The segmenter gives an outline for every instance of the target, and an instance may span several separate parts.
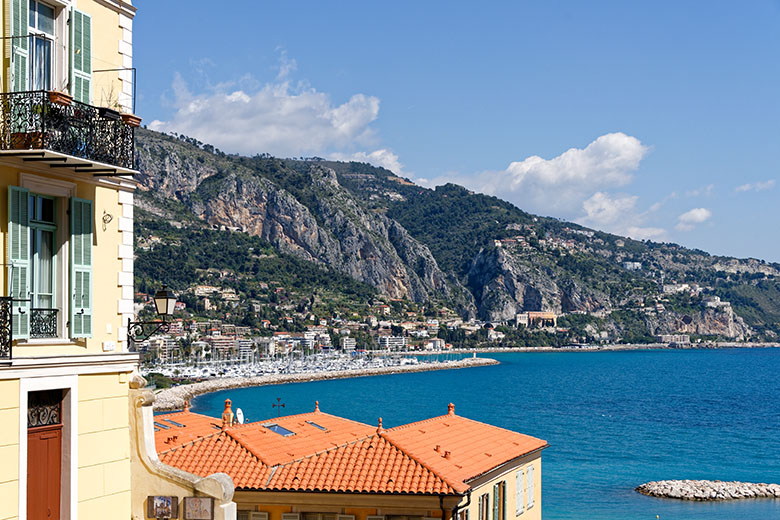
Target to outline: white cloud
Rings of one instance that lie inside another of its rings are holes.
[[[180,75],[176,74],[172,86],[175,98],[173,116],[167,121],[153,121],[150,125],[151,129],[188,135],[226,151],[250,155],[265,152],[282,157],[323,153],[374,144],[374,132],[370,125],[378,117],[380,100],[376,97],[358,93],[342,104],[334,104],[328,94],[302,84],[293,85],[286,77],[295,69],[294,60],[289,60],[283,52],[277,81],[260,86],[251,78],[242,78],[240,84],[232,83],[221,84],[204,93],[193,93]]]
[[[572,148],[551,159],[534,156],[510,164],[506,170],[484,172],[476,176],[446,175],[432,180],[428,185],[436,185],[448,182],[454,182],[483,193],[497,195],[514,203],[525,210],[545,215],[554,214],[558,216],[572,218],[581,207],[584,200],[593,195],[596,191],[625,186],[631,182],[640,163],[649,150],[636,138],[621,132],[616,132],[600,136],[584,148]]]
[[[753,191],[758,192],[767,190],[771,189],[775,186],[776,182],[774,179],[772,179],[762,182],[749,183],[736,187],[735,190],[737,192],[742,192]]]
[[[585,200],[582,205],[585,215],[576,219],[578,223],[636,239],[656,239],[665,238],[666,230],[662,228],[643,226],[647,216],[636,209],[637,196],[629,195],[612,196],[603,192],[597,192],[592,196]]]
[[[714,184],[709,184],[709,185],[699,188],[692,190],[687,191],[685,194],[686,197],[696,197],[703,196],[707,197],[711,196],[715,188]]]
[[[365,152],[358,152],[350,154],[340,153],[333,153],[329,155],[329,159],[341,161],[348,161],[365,162],[370,164],[388,169],[397,175],[403,175],[403,165],[400,161],[398,155],[387,149],[380,149],[369,153]]]
[[[677,230],[684,231],[689,231],[695,228],[696,225],[704,222],[710,219],[713,213],[709,209],[703,208],[694,208],[678,216],[678,224],[675,226]]]

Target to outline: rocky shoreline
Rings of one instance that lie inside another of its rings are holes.
[[[446,352],[452,354],[490,353],[494,354],[501,353],[539,353],[562,352],[592,352],[615,351],[652,350],[703,350],[737,348],[780,348],[780,343],[776,342],[715,342],[711,343],[694,343],[683,345],[671,346],[667,343],[617,344],[577,346],[553,347],[483,347],[463,349],[453,349]],[[421,351],[412,353],[416,356],[431,355],[429,356],[441,355],[442,351]],[[374,355],[385,355],[380,352],[375,352]]]
[[[732,481],[690,480],[665,480],[645,483],[634,489],[639,493],[655,497],[695,501],[718,501],[751,498],[780,498],[780,485],[776,484],[754,483]]]
[[[290,383],[391,374],[437,370],[465,368],[498,364],[498,361],[487,358],[478,358],[474,357],[453,361],[373,368],[354,370],[345,370],[325,372],[313,372],[293,374],[279,374],[250,377],[216,378],[191,384],[178,386],[162,390],[155,394],[154,411],[167,411],[183,409],[185,402],[199,395],[216,391],[237,388]]]

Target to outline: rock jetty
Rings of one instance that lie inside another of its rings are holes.
[[[780,485],[774,484],[740,482],[736,481],[688,480],[665,480],[645,483],[636,488],[637,492],[648,496],[696,501],[711,501],[732,500],[750,498],[780,498]]]
[[[443,362],[423,363],[412,365],[391,366],[360,369],[301,373],[291,374],[277,374],[248,377],[216,378],[191,384],[178,386],[162,390],[155,395],[154,411],[167,411],[183,409],[187,401],[198,395],[211,392],[236,388],[310,381],[379,375],[447,369],[455,369],[498,364],[497,360],[486,358],[466,358],[460,360]]]

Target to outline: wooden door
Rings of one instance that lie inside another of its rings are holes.
[[[27,500],[27,520],[60,520],[60,492],[62,449],[62,424],[57,425],[28,428]]]

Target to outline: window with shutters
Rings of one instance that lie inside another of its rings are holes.
[[[10,30],[10,58],[7,62],[7,74],[12,92],[44,90],[68,91],[76,100],[90,105],[92,93],[92,25],[90,16],[72,7],[63,7],[61,2],[48,3],[44,0],[6,0],[10,6],[8,26]]]
[[[500,481],[502,482],[495,483],[493,487],[493,520],[505,520],[505,481]]]
[[[25,187],[9,186],[8,191],[9,210],[7,259],[9,292],[13,300],[12,326],[14,339],[71,338],[92,337],[92,247],[93,213],[91,201],[63,195],[61,187],[31,184],[50,193],[41,193]]]
[[[478,503],[479,511],[479,520],[489,520],[489,511],[490,513],[489,506],[490,502],[489,499],[489,495],[488,493],[480,495]]]

